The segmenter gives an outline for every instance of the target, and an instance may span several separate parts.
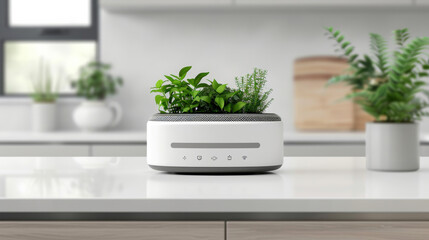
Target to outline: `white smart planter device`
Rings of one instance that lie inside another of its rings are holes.
[[[419,169],[419,132],[418,124],[414,123],[367,123],[366,128],[366,147],[367,169],[381,171],[415,171]]]
[[[229,173],[260,172],[278,169],[283,164],[283,125],[281,119],[277,114],[265,114],[156,114],[147,122],[147,160],[150,167],[156,170],[179,173]]]

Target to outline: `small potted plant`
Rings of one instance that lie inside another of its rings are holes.
[[[200,73],[190,79],[187,76],[192,67],[188,66],[181,69],[178,74],[165,75],[165,79],[157,81],[151,92],[156,94],[155,99],[160,113],[154,115],[148,122],[148,162],[151,167],[158,170],[174,172],[216,172],[220,173],[229,172],[248,172],[272,170],[281,166],[283,159],[283,136],[282,123],[280,117],[271,113],[263,113],[273,100],[268,97],[273,90],[264,91],[267,71],[255,68],[252,73],[236,79],[237,88],[232,88],[215,80],[203,80],[210,73],[206,72]]]
[[[122,78],[109,75],[110,65],[98,62],[92,62],[81,68],[79,79],[72,82],[72,87],[77,89],[77,95],[85,98],[86,100],[78,106],[74,113],[74,121],[78,127],[85,131],[98,131],[117,125],[121,119],[122,113],[120,105],[113,101],[107,102],[105,100],[107,96],[116,94],[118,86],[122,86],[123,82]]]
[[[354,48],[344,37],[341,33],[331,28],[327,28],[327,33],[337,44],[338,48],[348,59],[351,68],[348,73],[331,79],[328,84],[343,82],[349,83],[359,90],[349,94],[346,98],[354,100],[365,111],[375,118],[374,122],[367,123],[366,130],[366,146],[367,168],[371,170],[390,171],[414,171],[419,169],[419,138],[418,121],[429,113],[424,110],[429,106],[428,100],[429,92],[423,88],[427,85],[421,78],[428,76],[429,65],[426,50],[429,45],[429,37],[420,37],[411,39],[407,29],[401,29],[394,31],[395,39],[397,47],[389,53],[387,41],[379,34],[370,34],[372,55],[361,55],[354,53]]]
[[[58,96],[58,81],[55,86],[49,64],[40,59],[39,67],[36,79],[33,82],[33,92],[30,96],[33,98],[32,113],[32,125],[33,131],[40,132],[45,132],[54,131],[56,127],[56,100]]]

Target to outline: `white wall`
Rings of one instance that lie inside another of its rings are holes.
[[[273,96],[275,100],[268,111],[278,113],[285,121],[287,130],[293,130],[293,62],[295,58],[303,56],[333,54],[332,42],[325,39],[323,26],[332,26],[341,29],[356,46],[358,50],[368,51],[368,32],[376,32],[387,36],[396,28],[409,27],[413,34],[419,36],[429,36],[429,29],[426,25],[429,20],[429,16],[426,11],[414,10],[347,10],[335,10],[262,10],[198,12],[163,11],[139,13],[114,13],[102,11],[101,18],[101,54],[103,60],[113,64],[115,73],[124,77],[125,85],[114,99],[119,101],[124,108],[124,119],[118,128],[144,130],[147,119],[157,110],[153,98],[148,89],[165,74],[174,73],[187,64],[195,67],[190,74],[195,74],[201,71],[211,71],[209,77],[232,84],[234,77],[252,71],[253,66],[268,69],[269,87],[274,89]],[[0,130],[30,130],[30,101],[0,100]],[[61,101],[60,124],[61,129],[75,129],[71,117],[71,111],[79,101],[67,100]],[[429,131],[429,119],[422,124],[422,130]]]
[[[273,95],[275,99],[269,111],[279,113],[286,123],[286,130],[293,130],[293,62],[295,58],[308,55],[333,54],[333,43],[324,36],[323,26],[333,26],[342,30],[347,37],[355,44],[358,50],[368,51],[368,32],[376,32],[389,37],[394,29],[408,27],[415,36],[429,36],[427,25],[429,17],[426,11],[410,10],[375,10],[371,11],[360,9],[355,11],[342,9],[337,11],[331,10],[314,10],[252,11],[178,12],[170,11],[146,13],[119,13],[103,12],[101,24],[101,47],[102,58],[115,66],[115,72],[123,76],[127,84],[117,98],[126,108],[126,117],[121,126],[143,129],[146,121],[156,110],[153,98],[148,92],[150,87],[165,74],[176,73],[183,65],[194,65],[193,75],[201,71],[211,71],[209,78],[215,78],[220,81],[233,84],[234,76],[241,75],[251,71],[253,67],[267,68],[270,87],[274,89]],[[429,121],[425,121],[423,128],[429,131]]]

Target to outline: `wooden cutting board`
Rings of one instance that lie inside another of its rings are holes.
[[[354,112],[355,110],[353,101],[341,100],[352,91],[350,87],[343,84],[339,84],[326,87],[325,85],[331,77],[345,73],[349,66],[346,59],[329,56],[321,56],[319,57],[308,57],[297,59],[294,64],[294,76],[295,94],[294,98],[295,114],[295,126],[297,130],[344,131],[349,131],[354,130],[355,126]]]
[[[365,131],[367,122],[371,122],[375,120],[375,118],[370,115],[362,109],[359,105],[355,104],[354,105],[354,130],[357,131]]]

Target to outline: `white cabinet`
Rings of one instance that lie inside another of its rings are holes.
[[[418,6],[429,6],[429,0],[415,0],[415,4]]]
[[[25,157],[27,156],[48,157],[52,156],[56,157],[56,156],[60,157],[79,156],[89,156],[89,145],[79,144],[72,144],[68,145],[62,144],[0,144],[0,156],[21,156]]]
[[[146,145],[144,144],[120,144],[116,145],[112,144],[101,145],[97,144],[98,145],[92,145],[91,148],[91,156],[98,156],[102,157],[106,156],[110,157],[111,156],[132,157],[142,157],[146,156]]]
[[[365,157],[365,146],[363,143],[349,144],[327,144],[319,143],[309,144],[303,143],[301,144],[286,144],[284,148],[284,156],[294,157],[301,156],[309,157],[312,156],[339,156],[360,157]]]
[[[232,0],[101,0],[100,4],[103,9],[117,11],[115,10],[122,11],[120,10],[126,11],[133,10],[131,11],[140,10],[145,10],[168,9],[181,9],[188,10],[186,9],[205,8],[209,8],[230,7],[232,4]]]
[[[323,6],[333,6],[337,7],[346,6],[344,7],[351,6],[410,6],[413,4],[413,0],[236,0],[236,6],[263,6],[267,7],[274,6],[316,6],[314,7]]]
[[[143,143],[139,144],[117,144],[111,143],[113,144],[0,144],[0,157],[7,157],[11,156],[22,157],[32,156],[41,157],[69,157],[92,156],[114,157],[118,156],[125,157],[142,157],[146,156],[146,144]]]
[[[111,11],[139,11],[162,10],[181,10],[210,9],[216,9],[248,7],[319,7],[364,7],[368,6],[369,7],[410,6],[414,5],[414,0],[101,0],[100,4],[102,8]],[[427,4],[428,0],[416,0],[418,3]]]
[[[11,156],[29,156],[42,157],[57,156],[61,157],[98,156],[133,156],[140,157],[146,155],[146,133],[139,131],[129,131],[119,132],[111,131],[109,132],[98,132],[94,133],[76,132],[55,132],[45,133],[23,132],[2,132],[0,135],[0,157]]]
[[[317,143],[309,144],[303,143],[301,144],[285,144],[284,151],[284,156],[289,157],[321,157],[325,156],[340,157],[365,157],[365,147],[364,143],[346,144],[329,144]],[[420,147],[420,156],[429,156],[429,145],[423,144]]]

